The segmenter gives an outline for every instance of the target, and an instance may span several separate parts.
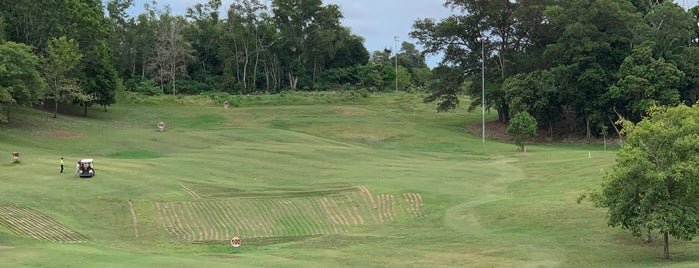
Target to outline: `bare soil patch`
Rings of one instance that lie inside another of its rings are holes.
[[[42,132],[42,136],[44,136],[54,138],[59,138],[74,139],[83,137],[82,133],[71,132],[63,131],[44,131],[46,132]]]
[[[487,139],[492,139],[505,142],[509,142],[511,139],[507,134],[507,130],[508,124],[497,120],[491,121],[485,121],[485,133]],[[469,133],[478,136],[482,135],[482,121],[478,121],[465,125],[465,130]]]
[[[571,135],[560,137],[554,135],[553,137],[549,135],[547,131],[539,129],[538,132],[538,136],[533,139],[533,143],[544,143],[559,142],[571,144],[590,144],[592,143],[601,144],[605,142],[602,138],[594,138],[590,140],[586,140],[584,136],[577,136]],[[511,138],[507,133],[508,123],[495,120],[485,122],[485,135],[487,139],[495,140],[507,143],[513,142]],[[464,126],[466,132],[479,137],[482,135],[482,121],[476,121],[468,124]],[[618,137],[607,137],[606,142],[608,146],[619,145],[621,142]]]

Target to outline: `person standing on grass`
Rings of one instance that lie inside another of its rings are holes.
[[[60,159],[60,173],[63,173],[64,167],[64,161],[62,156]]]

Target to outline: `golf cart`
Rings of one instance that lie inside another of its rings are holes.
[[[83,159],[78,162],[77,168],[77,172],[81,178],[92,177],[95,175],[94,169],[93,166],[93,159]]]

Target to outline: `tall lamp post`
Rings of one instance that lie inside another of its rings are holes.
[[[397,64],[398,56],[397,44],[398,40],[398,36],[394,36],[394,40],[395,42],[394,46],[395,52],[395,91],[398,92],[398,68]]]
[[[485,93],[484,78],[484,59],[485,61],[484,54],[484,37],[480,37],[476,39],[481,42],[481,53],[482,51],[481,59],[482,87],[482,142],[485,143],[485,96],[484,91]]]

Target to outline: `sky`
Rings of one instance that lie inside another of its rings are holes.
[[[406,41],[416,44],[418,42],[409,37],[413,22],[418,19],[429,18],[439,20],[448,16],[452,13],[451,9],[444,7],[444,0],[323,0],[323,4],[337,4],[344,17],[341,21],[343,25],[349,27],[354,34],[364,37],[367,49],[371,52],[388,48],[392,50],[396,45],[400,46],[401,42]],[[184,14],[187,8],[199,3],[205,3],[207,0],[159,0],[158,5],[162,7],[167,4],[171,7],[174,14]],[[699,5],[699,0],[674,0],[685,8]],[[427,62],[430,67],[434,67],[441,60],[441,56],[427,56]],[[150,3],[152,0],[134,0],[135,8],[141,9],[144,3]],[[223,14],[234,0],[222,0]],[[271,5],[271,0],[261,0],[261,2]],[[394,39],[398,36],[398,42]]]

